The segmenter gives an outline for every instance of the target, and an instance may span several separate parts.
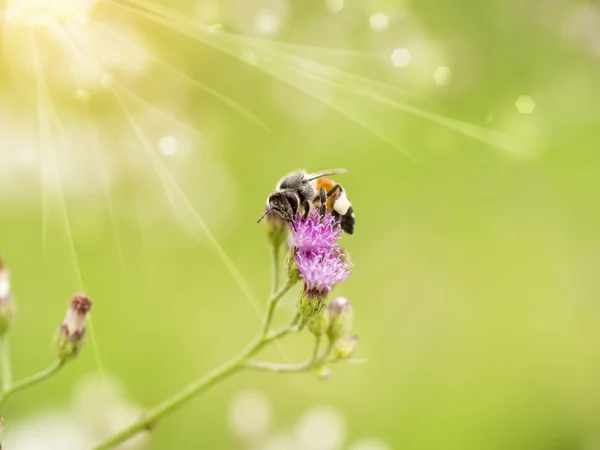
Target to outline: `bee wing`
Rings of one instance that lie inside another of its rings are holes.
[[[306,181],[310,181],[319,178],[331,175],[339,174],[343,174],[347,172],[347,170],[345,169],[328,169],[330,170],[326,170],[313,173],[305,175],[305,179]]]

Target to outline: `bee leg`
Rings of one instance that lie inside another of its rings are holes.
[[[303,217],[306,218],[307,218],[310,211],[310,204],[309,202],[305,202],[302,204],[303,210]]]
[[[323,186],[320,190],[320,217],[324,217],[326,213],[326,208],[327,194]]]
[[[327,198],[331,198],[338,190],[341,192],[341,186],[340,184],[336,184],[328,193],[327,191]]]

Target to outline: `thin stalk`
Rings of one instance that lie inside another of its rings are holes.
[[[2,391],[6,391],[9,390],[12,384],[12,373],[10,353],[10,345],[9,336],[7,332],[3,337],[0,342],[0,354],[1,376],[1,381]]]
[[[278,302],[288,290],[292,287],[294,283],[288,280],[284,286],[278,291],[273,293],[268,300],[267,305],[267,309],[263,323],[262,332],[263,337],[267,335],[272,321],[275,309]],[[278,273],[278,268],[273,270]],[[275,257],[276,252],[274,254],[274,259]]]
[[[183,389],[148,411],[142,418],[99,445],[93,450],[102,450],[109,449],[129,439],[139,433],[150,428],[159,419],[184,405],[200,393],[245,367],[246,361],[269,343],[286,335],[298,331],[296,324],[300,316],[296,315],[286,327],[271,333],[262,333],[254,340],[239,354],[227,362],[191,383]],[[269,298],[269,305],[275,304],[294,284],[288,283]]]
[[[276,293],[279,287],[280,269],[280,245],[272,245],[272,275],[271,294]]]
[[[57,359],[51,366],[33,375],[23,379],[13,384],[8,388],[4,388],[0,400],[0,408],[10,396],[19,391],[23,390],[49,378],[57,372],[64,364],[64,360]]]
[[[310,360],[299,364],[284,364],[261,361],[247,361],[244,366],[245,368],[259,371],[275,373],[298,373],[307,372],[317,368],[329,362],[336,362],[329,360],[333,349],[334,343],[330,342],[324,354],[320,357],[315,357],[318,353],[318,346],[315,346],[317,349]]]
[[[312,360],[313,362],[317,360],[321,341],[321,336],[316,336],[315,341]]]

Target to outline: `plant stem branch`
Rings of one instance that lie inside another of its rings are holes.
[[[263,332],[255,339],[240,353],[232,359],[191,383],[183,389],[148,411],[142,418],[94,448],[94,450],[104,450],[109,449],[127,440],[142,431],[150,429],[157,420],[182,406],[201,392],[240,370],[246,367],[247,360],[268,344],[288,334],[298,331],[297,323],[300,315],[296,314],[288,325],[277,331],[268,333],[268,327],[271,319],[265,320],[267,327],[263,328]],[[267,315],[272,313],[272,306],[294,285],[289,282],[278,291],[270,297]]]
[[[23,379],[15,383],[11,386],[7,388],[3,388],[2,396],[0,398],[0,408],[10,396],[17,392],[30,387],[38,383],[47,379],[56,373],[64,364],[64,360],[57,359],[54,363],[45,369],[33,375]]]
[[[276,292],[273,293],[268,300],[267,305],[267,309],[263,323],[262,334],[263,337],[266,337],[269,331],[270,324],[271,324],[275,308],[278,302],[283,296],[294,284],[288,280],[284,286]]]
[[[312,359],[313,362],[317,360],[320,346],[321,340],[321,336],[316,336]]]
[[[280,246],[276,245],[272,245],[272,276],[271,293],[276,293],[279,287],[280,267]]]
[[[9,336],[7,332],[2,338],[0,342],[0,354],[1,376],[1,381],[2,391],[6,391],[9,390],[12,384],[12,374],[10,352],[10,345]]]
[[[309,371],[319,367],[329,362],[335,362],[330,360],[331,353],[333,349],[333,343],[330,342],[324,354],[319,359],[318,354],[319,343],[315,346],[316,348],[312,358],[304,363],[296,364],[284,364],[261,361],[249,361],[244,364],[245,368],[259,371],[275,373],[300,373]]]

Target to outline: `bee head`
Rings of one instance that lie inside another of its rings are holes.
[[[299,199],[292,191],[281,191],[271,194],[268,198],[268,203],[270,208],[278,214],[281,218],[287,222],[291,222],[293,219],[298,209]]]

